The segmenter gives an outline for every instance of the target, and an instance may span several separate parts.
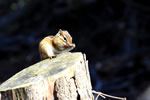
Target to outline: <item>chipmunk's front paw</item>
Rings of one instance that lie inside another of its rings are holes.
[[[53,59],[51,58],[56,58],[56,56],[51,56],[48,58]]]

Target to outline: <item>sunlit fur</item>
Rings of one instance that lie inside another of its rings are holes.
[[[48,36],[46,37],[40,42],[39,47],[40,58],[42,59],[51,58],[55,56],[60,53],[65,52],[67,52],[71,50],[75,47],[75,44],[72,43],[72,38],[68,32],[66,31],[59,30],[59,32],[54,36]]]

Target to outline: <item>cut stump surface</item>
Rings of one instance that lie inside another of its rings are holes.
[[[88,65],[87,61],[86,60],[85,55],[79,52],[73,53],[67,52],[69,53],[63,53],[52,59],[47,59],[39,62],[19,72],[6,81],[0,85],[1,98],[0,100],[55,100],[53,99],[60,100],[78,100],[76,99],[83,100],[91,100],[93,99],[91,83],[89,74]]]

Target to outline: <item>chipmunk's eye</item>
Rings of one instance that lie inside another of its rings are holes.
[[[64,41],[67,41],[67,39],[68,38],[64,37]]]

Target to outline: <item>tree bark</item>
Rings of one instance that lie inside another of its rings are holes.
[[[59,55],[55,58],[51,59],[47,59],[33,65],[21,71],[12,77],[2,84],[0,86],[0,100],[93,100],[92,88],[91,83],[88,67],[88,63],[86,60],[85,55],[79,52],[75,53],[73,53],[67,52],[69,53],[64,53]]]

